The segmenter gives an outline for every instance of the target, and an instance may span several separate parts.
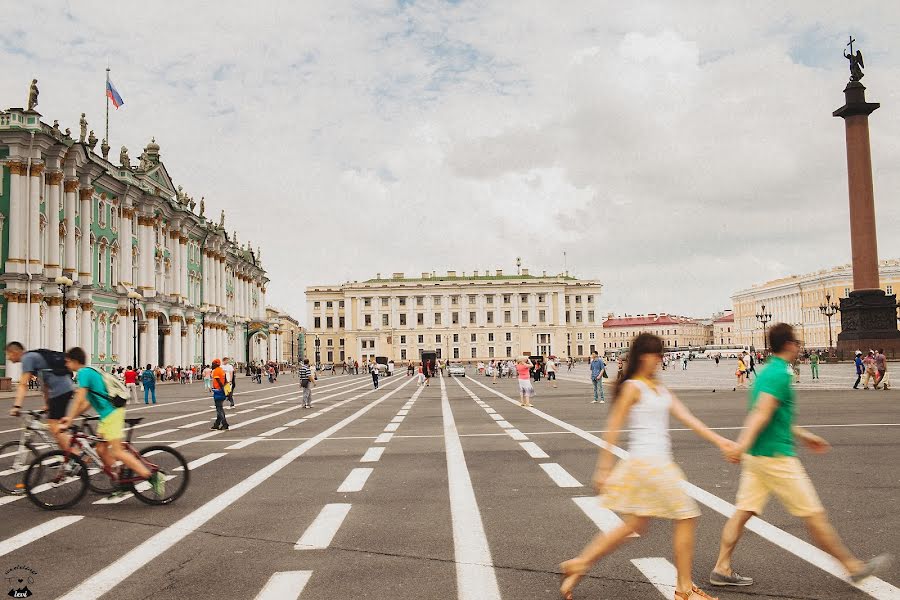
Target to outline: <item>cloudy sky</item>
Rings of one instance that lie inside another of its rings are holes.
[[[884,104],[871,118],[881,258],[900,257],[900,47],[900,8],[893,2],[799,2],[407,1],[107,2],[7,2],[0,36],[0,104],[21,106],[31,77],[40,79],[40,113],[75,130],[82,110],[99,134],[104,116],[104,70],[108,63],[126,106],[111,115],[111,146],[128,145],[134,158],[154,135],[173,179],[197,199],[205,195],[209,214],[227,213],[226,227],[259,247],[271,280],[269,301],[305,320],[304,286],[370,278],[377,273],[513,268],[518,255],[532,272],[560,272],[565,251],[570,272],[605,283],[601,308],[619,312],[667,311],[700,316],[730,305],[730,293],[768,279],[850,261],[843,123],[830,115],[840,104],[849,69],[840,52],[851,30],[865,54],[869,100]]]

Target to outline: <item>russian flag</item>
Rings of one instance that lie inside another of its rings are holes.
[[[106,85],[106,95],[112,102],[115,108],[117,109],[121,106],[124,105],[124,101],[113,85],[109,78],[107,78]]]

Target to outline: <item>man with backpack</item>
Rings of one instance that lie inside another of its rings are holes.
[[[311,408],[311,392],[312,388],[315,384],[315,377],[309,366],[309,359],[304,359],[298,370],[298,377],[302,392],[302,408],[306,409]]]
[[[213,368],[212,375],[213,398],[216,411],[216,419],[211,429],[214,430],[223,430],[227,431],[229,427],[225,414],[223,404],[226,399],[225,387],[226,383],[226,376],[225,372],[222,368],[219,359],[214,359],[211,364]]]
[[[152,402],[155,406],[156,402],[157,404],[155,388],[156,382],[156,376],[150,364],[148,364],[141,374],[141,380],[144,390],[144,397],[145,405],[149,404],[148,399],[152,394]]]
[[[6,357],[11,363],[22,363],[22,374],[18,385],[14,404],[10,411],[11,416],[18,416],[30,383],[40,376],[47,414],[48,427],[62,449],[68,448],[68,435],[66,435],[65,428],[60,426],[60,420],[64,418],[70,401],[73,396],[75,388],[72,378],[72,372],[67,368],[64,353],[43,349],[26,352],[21,343],[14,341],[6,345]]]
[[[60,419],[59,426],[66,429],[75,418],[90,406],[94,409],[99,417],[97,435],[104,440],[97,443],[96,449],[104,464],[111,467],[118,461],[138,475],[149,482],[155,494],[161,497],[164,492],[164,479],[162,473],[158,472],[151,475],[150,470],[136,457],[123,449],[122,441],[125,437],[125,405],[129,396],[129,392],[120,381],[110,374],[85,366],[86,358],[84,350],[78,347],[73,347],[65,354],[66,364],[70,371],[76,373],[78,386],[67,415]]]

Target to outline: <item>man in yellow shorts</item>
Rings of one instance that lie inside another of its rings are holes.
[[[804,520],[815,543],[835,558],[845,567],[852,582],[857,583],[876,572],[887,568],[891,561],[890,555],[884,554],[865,562],[860,561],[847,549],[830,523],[813,485],[796,455],[795,440],[799,440],[814,452],[821,453],[828,451],[829,445],[823,438],[795,425],[795,392],[792,386],[794,374],[791,364],[798,358],[800,346],[790,325],[781,322],[769,330],[769,345],[774,355],[770,356],[750,392],[749,413],[735,449],[728,454],[731,461],[743,463],[736,503],[736,510],[723,529],[718,560],[710,576],[710,583],[719,586],[752,586],[753,579],[739,574],[733,570],[731,562],[733,552],[747,522],[752,516],[761,514],[771,494],[775,495],[791,514]]]
[[[95,369],[85,366],[86,358],[84,350],[78,347],[73,347],[66,354],[66,365],[77,377],[77,388],[67,416],[60,420],[60,426],[64,429],[70,425],[72,420],[91,406],[100,418],[96,434],[105,441],[97,443],[96,449],[104,464],[111,467],[117,460],[150,483],[157,496],[162,496],[164,480],[159,472],[152,474],[137,457],[123,449],[122,442],[124,438],[125,411],[124,407],[117,408],[111,403],[101,374]]]

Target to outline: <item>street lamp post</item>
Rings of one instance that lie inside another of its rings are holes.
[[[67,309],[66,305],[68,289],[73,286],[74,282],[70,278],[63,276],[57,276],[55,279],[55,283],[57,284],[62,295],[62,303],[61,307],[62,315],[62,351],[66,352],[66,317]]]
[[[315,365],[317,372],[320,367],[320,341],[319,336],[320,335],[316,334],[314,343],[315,347]]]
[[[137,338],[138,334],[137,319],[137,309],[138,303],[142,297],[140,294],[134,291],[130,291],[127,296],[131,309],[133,320],[133,368],[137,370],[139,365],[138,358],[138,342]]]
[[[250,364],[250,323],[251,319],[247,318],[244,322],[245,326],[245,361],[246,375],[249,376],[251,375]]]
[[[825,303],[819,307],[821,313],[828,319],[829,337],[829,356],[833,353],[832,321],[832,317],[839,311],[839,306],[836,304],[831,302],[831,294],[826,294],[825,299]]]
[[[205,342],[206,338],[205,317],[206,313],[210,311],[209,305],[203,305],[198,309],[201,314],[202,341],[201,342],[201,363],[206,366],[206,361]]]
[[[772,314],[766,312],[766,308],[765,304],[762,304],[760,312],[756,314],[756,319],[762,324],[763,328],[763,354],[765,355],[767,352],[767,348],[766,329],[767,325],[772,319]]]

